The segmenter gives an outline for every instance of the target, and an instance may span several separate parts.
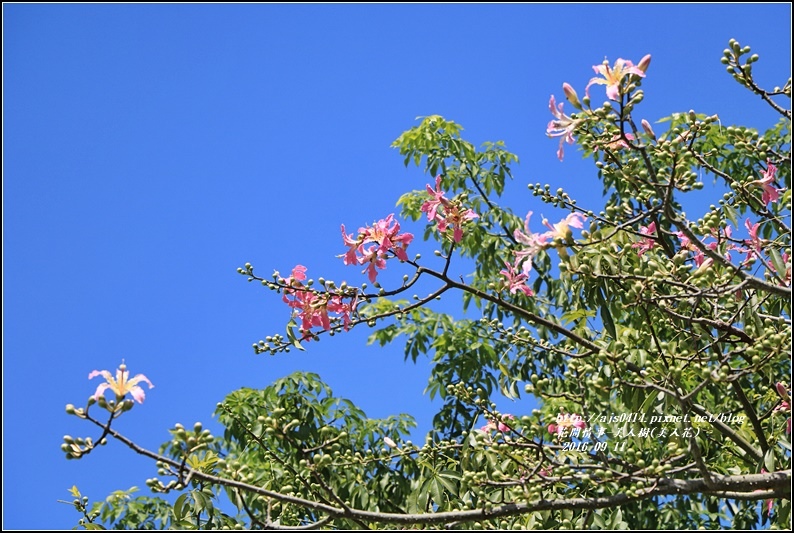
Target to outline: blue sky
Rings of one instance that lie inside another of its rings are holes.
[[[650,121],[688,109],[720,116],[723,122],[768,127],[777,117],[729,78],[718,59],[732,37],[762,56],[754,70],[762,86],[782,85],[791,73],[791,8],[790,4],[720,5],[268,5],[187,5],[3,4],[3,528],[69,529],[79,517],[70,506],[56,503],[74,483],[94,501],[156,475],[155,466],[114,443],[80,461],[66,461],[59,448],[62,435],[93,435],[88,426],[64,414],[65,403],[83,404],[99,382],[85,379],[92,369],[115,369],[123,357],[132,373],[144,372],[157,387],[116,428],[146,447],[156,449],[174,423],[209,422],[216,403],[237,387],[262,387],[295,370],[318,372],[338,395],[350,398],[374,418],[407,411],[427,430],[435,407],[422,393],[428,376],[428,362],[403,363],[402,346],[367,347],[365,329],[309,345],[308,352],[256,357],[250,344],[282,330],[289,312],[276,295],[247,281],[234,270],[249,260],[262,275],[306,264],[310,275],[359,283],[366,279],[335,256],[344,252],[338,224],[354,229],[394,212],[398,196],[431,181],[417,168],[406,168],[390,143],[420,116],[438,113],[465,126],[464,137],[476,144],[502,139],[522,159],[504,201],[516,210],[558,216],[527,193],[526,182],[547,182],[599,207],[594,169],[569,147],[563,164],[556,159],[557,142],[545,136],[550,94],[562,97],[561,84],[567,80],[582,94],[595,64],[620,57],[637,61],[648,52],[653,56],[639,113]],[[520,413],[530,405],[524,400],[501,409]],[[603,87],[596,87],[593,100],[603,97]],[[422,225],[404,225],[420,235]]]

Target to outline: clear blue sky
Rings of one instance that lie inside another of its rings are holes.
[[[154,465],[114,443],[82,460],[66,462],[59,448],[62,435],[96,435],[92,429],[64,413],[65,403],[83,404],[99,382],[85,379],[92,369],[115,369],[124,357],[132,373],[144,372],[157,386],[116,428],[143,445],[156,450],[174,423],[209,422],[216,403],[236,387],[263,387],[296,369],[320,373],[338,395],[350,398],[374,418],[409,411],[426,431],[435,408],[423,394],[429,363],[403,363],[402,346],[367,348],[365,329],[310,345],[308,352],[256,357],[250,344],[282,330],[289,311],[276,295],[244,280],[234,269],[250,260],[262,274],[306,264],[310,275],[359,283],[365,279],[335,256],[344,252],[338,224],[356,228],[393,212],[399,195],[431,181],[416,168],[405,169],[391,142],[421,115],[440,114],[465,126],[464,136],[475,143],[502,139],[521,159],[505,201],[515,209],[558,216],[526,191],[528,181],[565,185],[573,196],[597,202],[595,173],[570,147],[562,164],[556,158],[557,141],[545,137],[550,94],[562,97],[561,84],[567,80],[582,94],[595,64],[620,57],[637,61],[647,52],[653,55],[640,114],[651,121],[678,111],[718,112],[724,122],[768,127],[776,117],[726,75],[719,59],[730,37],[762,55],[754,69],[762,85],[782,85],[791,73],[791,8],[789,4],[721,5],[105,5],[3,4],[3,527],[29,529],[70,528],[79,517],[70,506],[56,503],[74,483],[94,501],[114,490],[127,488],[157,474]],[[501,409],[521,413],[529,404],[524,400]],[[595,87],[594,102],[604,98],[603,87]],[[419,236],[422,226],[405,225]]]

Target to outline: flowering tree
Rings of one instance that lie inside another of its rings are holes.
[[[111,427],[116,418],[143,400],[142,374],[131,379],[123,364],[116,374],[93,372],[106,378],[84,408],[67,406],[68,413],[95,424],[101,433],[95,440],[66,437],[62,447],[68,458],[82,458],[111,438],[156,461],[160,477],[145,481],[154,493],[178,493],[173,504],[159,496],[135,497],[123,491],[94,506],[74,488],[74,502],[84,527],[265,528],[277,529],[422,527],[497,528],[669,528],[789,526],[791,506],[790,399],[791,348],[790,111],[777,98],[791,96],[791,82],[770,91],[757,86],[751,71],[759,57],[732,40],[722,60],[735,80],[769,104],[781,118],[765,132],[722,124],[718,117],[689,112],[672,114],[655,130],[639,110],[651,57],[598,64],[582,99],[567,82],[562,90],[572,114],[551,96],[548,136],[560,138],[558,156],[562,161],[564,144],[577,144],[593,160],[604,191],[604,207],[582,206],[562,189],[530,184],[533,195],[567,213],[555,223],[515,212],[498,202],[517,158],[497,142],[478,149],[461,138],[461,126],[437,116],[428,117],[394,141],[407,164],[423,165],[434,180],[399,199],[403,219],[426,222],[424,237],[438,243],[437,257],[428,261],[408,251],[414,239],[392,214],[353,233],[341,226],[340,260],[361,270],[372,286],[309,279],[306,267],[296,265],[288,276],[260,277],[249,263],[238,272],[282,296],[289,318],[285,334],[275,334],[254,345],[256,353],[281,353],[360,326],[371,327],[374,344],[404,340],[406,357],[433,359],[429,391],[445,400],[425,443],[416,445],[405,439],[414,422],[406,415],[373,421],[348,400],[337,398],[315,374],[295,373],[262,390],[242,389],[231,393],[216,408],[225,433],[219,437],[200,427],[175,426],[159,452],[143,449]],[[716,179],[724,196],[693,219],[681,207],[705,179]],[[533,394],[541,408],[527,413],[500,413],[491,399],[496,390],[509,397]],[[431,302],[448,292],[460,292],[466,319],[432,310]],[[385,268],[407,271],[401,285],[382,287],[377,278]],[[470,279],[455,279],[448,273],[454,260],[473,265]],[[598,85],[605,85],[607,101],[598,108],[590,104]],[[433,282],[429,295],[409,297],[422,279]],[[233,504],[218,507],[221,494]]]

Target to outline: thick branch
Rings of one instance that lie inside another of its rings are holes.
[[[655,486],[639,492],[636,496],[630,497],[624,494],[591,498],[564,498],[521,503],[509,503],[488,509],[419,514],[384,513],[337,507],[282,494],[249,484],[204,473],[189,467],[184,467],[192,479],[234,488],[314,510],[336,518],[355,519],[378,523],[411,524],[441,524],[460,521],[474,521],[520,515],[537,511],[612,508],[658,496],[708,493],[717,496],[747,499],[765,499],[772,495],[781,498],[790,498],[791,488],[791,470],[770,473],[729,476],[712,475],[712,482],[707,485],[704,479],[681,480],[675,479],[660,479]],[[109,434],[140,454],[175,467],[181,466],[178,462],[141,447],[114,430],[108,430]],[[100,427],[105,426],[92,418],[87,418]]]

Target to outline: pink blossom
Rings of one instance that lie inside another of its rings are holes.
[[[560,142],[557,154],[560,161],[563,161],[564,151],[564,143],[573,144],[574,142],[573,131],[579,122],[566,115],[562,111],[564,103],[556,104],[554,96],[552,94],[549,104],[549,108],[555,119],[548,123],[546,132],[548,137],[560,137]]]
[[[301,321],[300,329],[306,332],[310,331],[313,326],[319,326],[326,330],[330,329],[330,319],[328,315],[327,302],[327,297],[309,289],[286,289],[282,300],[297,311],[297,316]],[[292,300],[287,297],[292,295]]]
[[[507,268],[506,270],[501,270],[500,273],[506,277],[506,286],[511,294],[516,294],[517,291],[521,291],[527,296],[533,296],[534,294],[531,288],[526,285],[528,278],[528,274],[524,273],[517,273],[518,262],[514,266],[505,260],[504,263]]]
[[[548,433],[555,433],[559,436],[563,436],[570,428],[575,428],[584,429],[587,425],[582,417],[577,414],[560,413],[556,418],[555,423],[548,424]]]
[[[529,211],[525,219],[524,227],[525,233],[518,229],[514,230],[514,237],[517,242],[525,246],[524,248],[515,252],[517,260],[517,265],[523,262],[523,273],[528,275],[531,270],[532,264],[532,258],[547,245],[548,237],[545,233],[542,234],[532,233],[529,228],[529,221],[533,212]]]
[[[645,77],[645,73],[639,68],[633,65],[631,61],[618,58],[611,69],[607,61],[599,65],[593,66],[593,70],[602,77],[595,77],[591,79],[586,87],[586,94],[589,98],[589,87],[594,84],[607,85],[606,94],[610,100],[617,101],[619,97],[619,87],[621,82],[624,77],[630,74],[636,75],[640,77]],[[651,60],[648,55],[648,62]]]
[[[681,231],[678,231],[674,234],[679,238],[681,245],[681,249],[692,251],[694,254],[694,260],[697,267],[701,266],[705,259],[705,255],[698,247],[694,245],[688,237]],[[635,247],[641,243],[635,243]]]
[[[355,238],[347,233],[343,224],[341,228],[344,244],[349,247],[348,251],[341,256],[345,264],[368,264],[363,272],[367,272],[371,282],[376,281],[377,269],[385,269],[389,251],[401,260],[408,261],[407,247],[413,239],[413,235],[409,233],[400,233],[400,224],[394,220],[394,215],[390,214],[389,216],[376,222],[370,227],[359,228],[359,235]],[[375,244],[365,248],[365,244]]]
[[[438,215],[438,228],[440,232],[444,232],[449,227],[453,227],[453,239],[457,244],[461,240],[463,235],[462,224],[466,221],[478,218],[478,215],[470,209],[463,210],[461,206],[452,203],[446,207],[444,216]]]
[[[98,386],[93,397],[96,401],[108,389],[115,393],[116,399],[120,400],[129,392],[138,403],[143,403],[146,394],[139,384],[141,382],[146,382],[151,390],[154,386],[144,374],[139,374],[130,379],[126,366],[123,362],[117,370],[115,379],[109,371],[105,370],[100,371],[94,370],[89,374],[88,379],[92,379],[97,376],[101,376],[105,378],[106,382]]]
[[[300,281],[306,280],[306,275],[305,273],[307,269],[305,266],[300,265],[296,265],[293,269],[291,274],[293,279]]]
[[[551,225],[547,219],[543,218],[542,223],[551,230],[545,234],[548,239],[559,239],[564,241],[569,239],[571,235],[570,227],[579,229],[583,228],[583,222],[588,218],[580,213],[572,213],[556,224]]]
[[[335,295],[330,300],[327,305],[328,311],[341,315],[345,331],[348,331],[352,322],[351,315],[354,313],[358,303],[358,295],[354,296],[351,301],[345,303],[341,296]]]
[[[436,176],[436,188],[434,189],[427,185],[426,190],[432,199],[425,201],[421,207],[421,211],[426,213],[429,221],[435,220],[438,226],[438,230],[443,233],[449,228],[453,228],[453,240],[457,243],[462,239],[463,233],[462,225],[467,221],[472,220],[479,217],[476,213],[470,209],[464,209],[458,200],[449,200],[444,197],[444,193],[441,189],[441,176]]]
[[[377,222],[367,230],[361,232],[365,234],[364,243],[373,242],[379,244],[379,252],[384,254],[391,250],[400,260],[407,261],[408,259],[406,251],[407,247],[413,239],[413,235],[409,233],[399,234],[400,224],[394,220],[394,215],[390,214],[387,218]]]
[[[449,200],[444,197],[445,192],[441,190],[441,183],[442,179],[441,175],[438,175],[435,182],[436,186],[435,190],[430,187],[430,185],[426,185],[426,189],[431,198],[430,200],[425,201],[421,207],[421,212],[425,212],[427,215],[427,220],[431,221],[437,218],[437,211],[440,206],[449,204]]]
[[[344,244],[349,247],[348,251],[342,256],[344,257],[343,261],[345,265],[357,264],[358,262],[357,252],[361,246],[362,240],[361,238],[353,239],[352,235],[346,234],[345,226],[342,223],[341,230]]]
[[[493,420],[489,420],[487,424],[481,428],[481,431],[489,432],[490,431],[496,430],[502,433],[510,432],[510,428],[502,420],[513,420],[516,418],[511,414],[504,414],[501,420],[498,421]]]
[[[707,243],[707,248],[718,253],[722,239],[719,230],[714,228],[711,231],[712,236],[717,240],[708,244]],[[723,255],[727,262],[731,260],[730,250],[734,249],[734,245],[728,244]],[[730,239],[732,231],[730,226],[726,226],[725,231],[725,236]],[[700,252],[701,260],[702,261],[703,253],[697,250],[696,253]],[[696,263],[699,265],[700,263]]]
[[[758,232],[760,228],[760,222],[758,223],[752,224],[749,218],[745,220],[745,226],[749,233],[750,239],[745,239],[744,242],[749,248],[742,251],[748,255],[742,265],[745,266],[751,262],[754,257],[761,257],[760,253],[761,253],[764,243],[763,239],[758,236]]]
[[[638,256],[642,256],[646,252],[650,250],[655,246],[656,242],[653,238],[647,237],[631,245],[632,248],[638,248]],[[656,226],[654,221],[646,227],[642,226],[640,229],[640,234],[649,236],[652,235],[656,232]]]
[[[303,285],[302,281],[306,280],[306,267],[299,265],[293,269],[291,278],[285,279],[280,277],[280,282],[284,284],[282,301],[294,310],[294,315],[300,322],[300,330],[308,335],[304,336],[305,341],[311,338],[308,332],[314,327],[320,327],[327,331],[331,328],[331,318],[328,312],[340,315],[346,331],[352,323],[351,316],[355,311],[358,303],[357,295],[352,296],[346,296],[313,290]],[[350,301],[344,301],[350,297]]]
[[[764,178],[750,182],[750,186],[758,186],[762,187],[762,201],[764,205],[768,205],[771,202],[777,201],[782,190],[774,187],[773,184],[775,181],[775,175],[778,168],[767,159],[767,169],[762,173]]]
[[[377,276],[377,269],[385,270],[386,266],[386,262],[384,256],[377,247],[371,246],[362,252],[362,256],[359,258],[360,264],[366,264],[367,266],[362,273],[367,272],[369,281],[375,283]]]

